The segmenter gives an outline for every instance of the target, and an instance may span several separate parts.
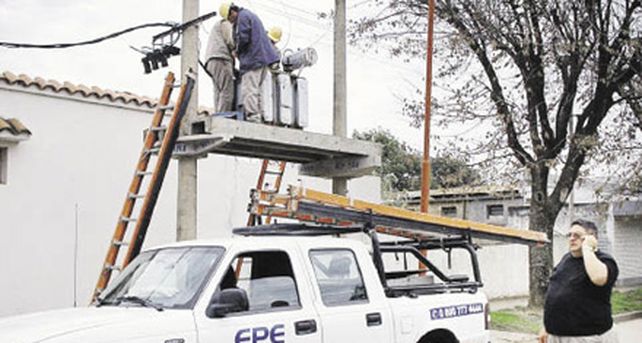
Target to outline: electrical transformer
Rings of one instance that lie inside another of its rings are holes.
[[[293,77],[293,88],[295,116],[295,122],[294,126],[301,128],[305,128],[309,125],[308,108],[308,83],[307,79],[299,77]]]
[[[266,72],[265,78],[262,84],[261,95],[261,103],[263,107],[264,113],[263,119],[267,123],[275,123],[278,111],[277,104],[278,104],[277,100],[275,96],[276,92],[276,78],[274,74],[270,72]]]
[[[307,80],[294,74],[293,71],[308,67],[316,63],[317,59],[316,51],[311,47],[295,52],[290,51],[285,53],[282,61],[283,71],[267,71],[260,90],[260,101],[264,111],[263,118],[264,122],[270,124],[304,129],[309,125],[308,84]],[[243,112],[241,88],[241,78],[236,78],[235,83],[235,90],[234,111]]]
[[[284,126],[293,126],[295,121],[294,118],[294,100],[292,82],[290,74],[279,73],[277,77],[277,90],[278,110],[277,112],[278,124]]]

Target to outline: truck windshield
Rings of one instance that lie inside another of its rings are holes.
[[[113,283],[108,286],[98,299],[98,305],[119,306],[142,306],[155,308],[161,310],[166,308],[175,309],[181,309],[192,308],[206,282],[216,266],[225,249],[218,247],[177,247],[143,252],[129,264]]]

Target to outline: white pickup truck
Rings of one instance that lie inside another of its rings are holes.
[[[0,342],[14,343],[25,342],[61,343],[134,342],[188,343],[197,342],[264,343],[355,343],[359,342],[376,343],[489,343],[487,298],[476,289],[481,286],[475,251],[466,239],[444,239],[437,241],[379,243],[376,233],[370,232],[371,247],[357,240],[332,237],[306,237],[328,232],[328,228],[309,227],[299,224],[282,224],[256,229],[237,229],[235,238],[210,241],[182,242],[149,249],[141,253],[102,293],[97,302],[88,307],[44,312],[0,319]],[[450,252],[459,249],[470,255],[475,281],[462,276],[446,276],[432,263],[421,256],[418,249],[433,249]],[[428,270],[420,270],[416,262],[421,260]]]

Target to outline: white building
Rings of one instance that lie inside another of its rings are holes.
[[[149,126],[154,103],[152,99],[127,93],[52,81],[4,72],[0,76],[0,118],[0,155],[0,247],[0,275],[0,316],[88,303],[124,200],[142,145],[143,129]],[[255,186],[260,160],[211,155],[206,159],[199,160],[198,207],[198,236],[202,238],[230,235],[232,227],[245,225],[250,189]],[[171,162],[155,211],[146,240],[146,247],[175,240],[177,165]],[[380,201],[380,183],[377,177],[363,177],[349,182],[350,195],[371,201]],[[298,176],[297,166],[288,165],[283,184],[299,184],[330,192],[330,181]],[[19,119],[11,124],[7,118]]]

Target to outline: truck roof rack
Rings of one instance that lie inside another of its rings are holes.
[[[372,203],[294,186],[289,186],[287,194],[278,194],[253,189],[248,211],[257,217],[266,216],[295,219],[301,222],[307,222],[338,227],[352,227],[367,224],[375,228],[377,232],[406,238],[416,241],[427,241],[452,236],[481,238],[522,244],[535,245],[545,244],[549,242],[545,233],[511,228],[417,212],[395,207]]]
[[[246,227],[241,227],[233,229],[233,234],[244,236],[315,236],[334,235],[354,233],[363,233],[369,231],[363,226],[352,226],[348,227],[344,226],[322,225],[299,223],[285,223],[283,224],[277,224],[261,225]]]

